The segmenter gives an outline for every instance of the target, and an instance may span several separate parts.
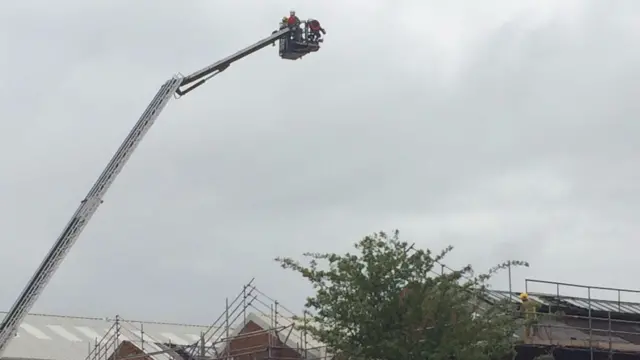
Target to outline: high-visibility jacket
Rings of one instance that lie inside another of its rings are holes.
[[[537,315],[537,311],[538,305],[536,302],[529,300],[525,301],[523,301],[521,308],[521,310],[524,314],[525,319],[529,320],[533,320],[536,319]]]

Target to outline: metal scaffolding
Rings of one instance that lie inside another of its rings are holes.
[[[188,354],[189,358],[223,359],[246,360],[257,358],[280,360],[299,359],[318,360],[325,359],[327,355],[324,346],[312,340],[304,330],[298,328],[307,322],[306,316],[298,317],[277,301],[260,291],[251,280],[248,284],[244,285],[241,292],[230,301],[226,300],[224,311],[203,334],[202,339],[197,345],[190,348]]]
[[[308,321],[305,315],[298,317],[275,300],[257,289],[252,280],[242,287],[242,291],[232,299],[226,299],[224,311],[206,330],[201,333],[200,340],[192,344],[179,344],[163,343],[148,336],[142,327],[117,317],[114,323],[105,336],[96,341],[85,360],[131,360],[135,359],[154,360],[280,360],[328,360],[330,356],[323,345],[317,342],[301,327]],[[134,351],[122,348],[131,345],[140,350]]]
[[[640,295],[640,291],[636,290],[591,286],[549,281],[526,279],[525,290],[534,300],[539,302],[541,306],[535,322],[532,327],[532,336],[525,339],[525,343],[535,345],[545,345],[550,347],[579,349],[589,352],[592,360],[599,354],[631,353],[637,356],[640,352],[640,302],[634,301]]]

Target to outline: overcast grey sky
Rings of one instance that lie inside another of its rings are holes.
[[[189,73],[271,33],[278,20],[294,5],[301,16],[319,18],[329,33],[323,50],[298,62],[281,61],[272,47],[245,59],[191,95],[171,102],[107,195],[102,206],[33,310],[74,315],[123,315],[127,317],[205,323],[217,317],[227,296],[232,296],[254,275],[260,288],[293,309],[300,308],[307,289],[304,283],[279,268],[272,260],[277,255],[297,256],[304,251],[345,251],[365,233],[400,228],[405,239],[437,250],[451,243],[457,249],[447,262],[454,267],[470,262],[481,270],[508,258],[529,260],[533,267],[514,273],[514,286],[522,288],[525,277],[640,289],[636,276],[640,204],[640,174],[637,168],[640,58],[640,3],[636,1],[508,1],[389,1],[367,0],[308,2],[283,1],[43,0],[4,1],[0,9],[1,128],[0,239],[0,308],[8,309],[105,165],[160,86],[176,72]],[[495,280],[505,289],[506,275]]]

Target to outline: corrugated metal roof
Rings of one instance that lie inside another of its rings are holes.
[[[21,325],[16,338],[10,343],[3,356],[9,358],[50,359],[61,360],[84,360],[94,345],[96,340],[100,340],[114,324],[115,319],[85,318],[49,315],[29,314]],[[197,342],[201,332],[206,330],[207,326],[158,323],[134,321],[122,321],[122,335],[119,340],[128,340],[147,351],[157,350],[154,342],[164,343],[185,344]],[[4,317],[7,313],[1,312],[0,319]],[[166,360],[159,357],[157,360]]]
[[[631,314],[640,314],[640,304],[636,303],[617,301],[592,299],[573,297],[560,297],[560,299],[574,306],[586,309],[591,309],[599,311],[607,311]]]
[[[628,314],[640,314],[640,303],[622,302],[607,300],[591,299],[576,297],[571,297],[559,296],[553,294],[537,293],[528,293],[530,299],[544,305],[555,305],[557,301],[586,310],[591,309],[597,311],[625,313]],[[509,299],[515,303],[521,303],[517,293],[509,293],[508,291],[488,290],[485,294],[488,301],[503,301]]]

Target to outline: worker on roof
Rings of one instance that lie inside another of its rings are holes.
[[[532,300],[530,300],[529,296],[526,292],[522,292],[519,297],[522,303],[520,307],[520,310],[523,315],[524,320],[525,332],[525,339],[531,336],[535,336],[537,332],[537,320],[538,310],[539,304]]]

